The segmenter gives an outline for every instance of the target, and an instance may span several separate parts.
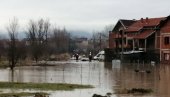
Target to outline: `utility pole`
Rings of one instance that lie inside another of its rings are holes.
[[[102,46],[101,39],[101,33],[99,33],[100,37],[99,35],[100,39],[99,42],[100,40],[100,52],[101,50],[101,44]]]
[[[124,47],[123,49],[124,44],[123,37],[123,30],[120,30],[121,38],[121,61],[123,61],[123,55]]]

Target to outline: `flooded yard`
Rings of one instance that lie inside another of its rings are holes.
[[[73,91],[45,91],[49,93],[50,93],[49,97],[92,97],[92,95],[96,93],[99,94],[104,95],[109,92],[109,93],[113,93],[112,97],[169,97],[170,95],[170,86],[169,82],[170,78],[170,66],[167,65],[149,66],[142,64],[136,65],[138,64],[123,64],[118,68],[114,66],[113,67],[111,63],[105,63],[96,61],[90,62],[86,62],[78,61],[80,62],[72,61],[69,61],[65,62],[48,62],[49,66],[30,66],[16,67],[14,71],[14,74],[11,73],[10,69],[0,69],[0,75],[1,73],[0,81],[6,81],[23,82],[44,83],[65,83],[89,85],[92,85],[96,88],[86,89],[77,89]],[[152,89],[153,93],[145,95],[137,95],[119,94],[115,94],[116,89],[131,89],[133,88],[141,88]],[[1,89],[0,91],[3,92],[10,92],[27,91],[31,91],[33,92],[35,90],[20,90],[4,89],[6,90]],[[149,73],[145,73],[146,70],[152,71]],[[135,69],[139,69],[139,72],[135,72]]]

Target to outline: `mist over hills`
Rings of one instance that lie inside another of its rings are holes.
[[[69,31],[69,33],[70,33],[72,37],[84,37],[88,38],[88,39],[92,37],[92,33],[91,32],[81,31]]]
[[[8,39],[9,37],[7,32],[0,32],[0,39]],[[26,37],[26,36],[25,32],[19,32],[17,37],[19,38],[17,39],[22,39]]]
[[[0,32],[0,39],[7,39],[8,37],[8,33],[2,32]]]
[[[91,32],[81,31],[69,31],[67,32],[71,34],[71,37],[83,37],[88,38],[88,39],[92,37],[92,33]],[[0,39],[8,39],[9,37],[8,38],[8,33],[6,32],[0,32]],[[26,32],[19,32],[18,35],[18,39],[22,39],[26,37]]]

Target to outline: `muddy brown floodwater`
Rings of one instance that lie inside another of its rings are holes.
[[[50,97],[91,97],[95,93],[99,94],[104,95],[109,92],[114,94],[111,97],[170,97],[170,66],[168,65],[164,65],[164,64],[153,66],[146,64],[124,64],[120,65],[120,68],[116,66],[112,66],[112,64],[110,63],[96,62],[98,61],[88,62],[80,62],[82,61],[77,62],[73,60],[72,61],[60,62],[47,62],[51,65],[49,66],[30,66],[16,67],[12,76],[11,73],[10,69],[0,69],[0,81],[7,81],[24,82],[45,83],[61,83],[82,84],[87,84],[95,86],[95,88],[91,89],[77,89],[73,91],[46,91],[50,93]],[[152,89],[153,93],[145,95],[141,95],[119,94],[115,94],[113,93],[118,89],[125,89],[125,88],[129,89],[134,88],[143,88]],[[5,92],[17,92],[18,90],[14,90],[6,89],[5,90],[1,89],[0,91]],[[145,73],[146,70],[152,71],[149,73]],[[21,91],[35,91],[33,90],[20,90]],[[139,69],[139,72],[135,72],[135,69]]]

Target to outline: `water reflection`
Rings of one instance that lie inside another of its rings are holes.
[[[149,97],[170,97],[170,86],[169,82],[170,78],[170,66],[168,65],[161,64],[161,65],[152,66],[149,64],[123,64],[118,68],[114,68],[111,63],[93,62],[76,62],[72,61],[74,62],[49,62],[51,66],[32,66],[16,67],[14,71],[12,71],[9,69],[0,69],[0,75],[1,73],[0,81],[20,82],[51,83],[63,83],[84,84],[88,84],[93,85],[97,88],[93,89],[80,90],[70,91],[56,91],[50,92],[52,97],[60,96],[64,97],[68,97],[68,95],[76,97],[90,97],[95,93],[103,94],[103,95],[108,92],[114,93],[116,89],[123,89],[128,88],[126,89],[137,88],[142,88],[153,89],[154,93],[147,95]],[[113,97],[135,97],[137,96],[127,95],[114,94]],[[152,71],[149,73],[145,73],[146,69]],[[135,72],[135,71],[138,67],[139,71],[140,72]],[[137,95],[139,96],[136,97],[146,97],[146,95],[142,96]]]

